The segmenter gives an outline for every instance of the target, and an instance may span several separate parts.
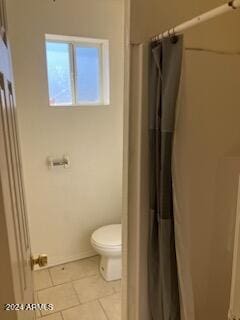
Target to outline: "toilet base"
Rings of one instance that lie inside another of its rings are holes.
[[[100,267],[100,272],[105,280],[108,281],[112,281],[121,279],[122,273],[122,261],[121,256],[119,257],[111,257],[101,256]]]

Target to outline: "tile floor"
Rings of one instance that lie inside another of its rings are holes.
[[[52,320],[121,320],[121,281],[106,282],[101,276],[98,269],[99,261],[99,256],[89,258],[38,271],[34,272],[35,297],[36,303],[45,304],[54,304],[54,311],[37,311],[36,315],[37,319]]]

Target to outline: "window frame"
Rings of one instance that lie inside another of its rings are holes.
[[[48,103],[50,107],[65,107],[69,108],[73,107],[96,106],[110,106],[110,70],[109,63],[110,65],[109,56],[109,40],[103,39],[90,38],[69,36],[56,35],[50,34],[45,34],[45,47],[47,72],[48,90]],[[69,45],[69,55],[70,75],[72,98],[72,103],[70,104],[65,103],[51,104],[50,101],[50,93],[48,71],[47,52],[47,48],[46,46],[47,42],[64,43]],[[99,86],[100,100],[96,102],[86,101],[78,102],[77,99],[78,95],[77,80],[77,71],[76,51],[77,47],[88,47],[99,48]]]

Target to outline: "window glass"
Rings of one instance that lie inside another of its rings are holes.
[[[77,99],[77,103],[87,102],[97,103],[101,101],[100,92],[101,92],[100,85],[100,47],[89,47],[77,46],[75,51],[76,67],[76,79]]]
[[[54,42],[46,41],[47,65],[48,74],[49,92],[49,99],[50,105],[71,105],[73,101],[72,97],[71,78],[70,53],[70,45],[67,43]]]

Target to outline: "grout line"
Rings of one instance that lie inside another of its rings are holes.
[[[92,277],[99,275],[97,274],[89,276],[85,276],[81,278],[68,281],[58,284],[55,284],[50,287],[45,288],[34,291],[37,292],[41,292],[52,288],[56,288],[56,287],[64,285],[69,284],[72,282],[78,281],[81,280]]]
[[[35,291],[37,292],[41,292],[45,290],[52,289],[50,288],[55,288],[59,286],[68,284],[72,281],[66,281],[68,282],[65,282],[58,284],[53,285],[50,287],[45,288],[37,290]],[[72,280],[75,281],[81,280],[79,279],[77,280]]]
[[[50,279],[50,280],[52,284],[53,287],[54,285],[54,284],[52,276],[50,270],[50,268],[47,268]]]
[[[97,300],[106,317],[106,319],[111,320],[108,316],[107,313],[104,308],[100,300],[101,299]]]
[[[80,300],[79,296],[76,289],[75,288],[73,284],[73,280],[71,283],[71,284],[74,291],[77,297],[77,301],[78,299],[80,306],[82,304]]]
[[[52,312],[42,315],[42,314],[41,312],[41,317],[45,317],[53,315],[59,313],[61,314],[63,311],[67,311],[68,310],[79,306],[79,304],[77,304],[75,305],[70,307],[55,311],[56,312]]]
[[[73,306],[69,308],[64,309],[60,311],[55,312],[57,313],[60,312],[62,317],[63,317],[62,312],[65,311],[71,310],[80,306],[85,306],[83,305],[89,304],[93,302],[97,302],[100,303],[100,301],[98,300],[106,297],[107,297],[109,296],[104,296],[104,297],[95,299],[93,300],[87,301],[83,303],[81,303],[78,305]],[[101,308],[103,308],[101,304],[100,304],[101,306]],[[48,315],[50,315],[54,314],[52,313],[50,314]],[[108,319],[108,317],[107,316],[107,319],[110,320],[112,319]],[[62,319],[64,320],[64,318]]]
[[[101,299],[102,299],[113,296],[114,294],[115,296],[115,292],[113,290],[113,292],[102,296],[94,299],[89,300],[83,303],[80,304],[84,304],[92,302],[99,301]]]
[[[96,302],[100,300],[98,299],[102,299],[113,296],[114,295],[115,295],[114,291],[113,293],[105,295],[104,296],[89,300],[88,300],[84,302],[80,302],[80,304],[69,308],[67,309],[62,310],[64,311],[70,309],[71,309],[78,306],[82,306],[89,303],[94,302]]]
[[[44,319],[49,316],[60,313],[62,312],[57,311],[59,312],[56,312],[44,315],[39,318],[36,318],[36,320],[37,320],[40,319],[38,320]],[[63,318],[63,320],[64,320],[64,319]]]
[[[54,285],[50,287],[45,288],[37,290],[36,292],[40,292],[54,288],[58,287],[59,286],[66,285],[64,284],[68,284],[71,282],[66,282],[64,283],[59,284],[55,285]]]

